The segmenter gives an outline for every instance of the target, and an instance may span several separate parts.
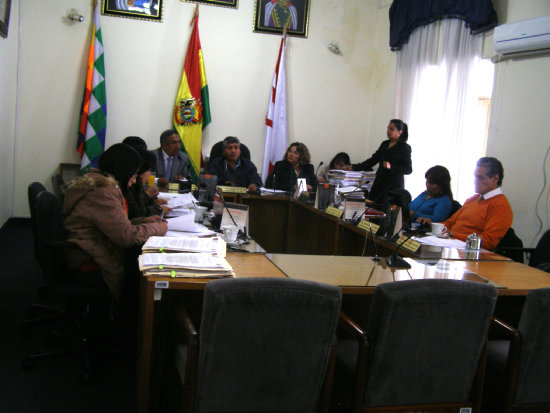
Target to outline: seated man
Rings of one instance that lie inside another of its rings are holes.
[[[255,192],[262,184],[261,179],[257,172],[256,166],[248,159],[241,156],[240,142],[238,138],[230,136],[224,139],[222,156],[209,161],[209,173],[217,175],[217,181],[218,185],[224,185],[242,187],[246,187],[248,191]]]
[[[180,138],[177,131],[172,129],[163,131],[160,137],[160,144],[161,146],[153,151],[156,159],[156,177],[157,175],[159,185],[166,185],[170,182],[178,182],[182,179],[188,177],[189,160],[186,154],[180,151]]]
[[[485,157],[478,160],[474,174],[474,180],[476,195],[469,198],[459,210],[443,223],[454,238],[465,241],[467,236],[474,232],[482,238],[481,247],[489,250],[496,248],[498,244],[512,224],[513,214],[510,204],[500,188],[503,177],[503,168],[501,162],[491,157]]]

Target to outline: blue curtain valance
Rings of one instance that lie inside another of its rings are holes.
[[[464,20],[474,35],[494,28],[497,24],[497,16],[492,4],[491,0],[394,0],[389,10],[390,26],[390,46],[392,51],[400,50],[403,45],[406,44],[410,35],[416,28],[444,18],[456,18]]]

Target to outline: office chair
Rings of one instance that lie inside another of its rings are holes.
[[[451,210],[447,218],[447,219],[449,218],[455,213],[462,207],[462,204],[456,200],[452,200],[452,205]]]
[[[514,228],[509,228],[503,238],[502,238],[494,251],[501,255],[505,256],[517,262],[522,263],[524,262],[524,252],[523,243],[519,237],[515,233]]]
[[[487,333],[498,294],[495,287],[485,284],[465,281],[438,279],[405,281],[382,284],[376,288],[370,310],[366,332],[343,313],[340,325],[344,331],[355,337],[355,341],[345,340],[339,335],[338,351],[335,381],[337,387],[340,378],[343,386],[353,390],[352,412],[363,412],[458,411],[462,408],[472,408],[479,411],[485,362]]]
[[[62,313],[62,311],[58,308],[36,304],[31,304],[27,310],[28,318],[23,322],[22,329],[22,334],[26,337],[30,332],[30,328],[59,320]],[[28,200],[31,219],[31,224],[33,235],[33,246],[35,259],[38,261],[38,248],[37,244],[38,238],[36,232],[36,213],[35,208],[37,195],[46,190],[46,188],[39,182],[34,182],[28,185]],[[46,297],[48,293],[46,284],[43,281],[39,287],[39,295],[42,297]]]
[[[515,254],[520,254],[522,260],[517,262],[524,262],[524,253],[528,258],[528,265],[532,267],[540,269],[547,272],[550,272],[550,230],[547,230],[539,240],[535,248],[523,248],[523,244],[516,246],[503,247],[499,244],[495,251],[505,256],[504,252],[507,252]],[[509,234],[507,233],[505,237]]]
[[[83,357],[85,364],[85,372],[82,377],[82,381],[86,383],[92,381],[92,372],[90,360],[91,341],[88,336],[87,322],[92,320],[89,309],[101,307],[102,309],[109,308],[111,301],[111,294],[105,285],[89,286],[79,283],[77,271],[69,271],[64,264],[64,254],[71,248],[78,248],[77,246],[64,240],[63,219],[61,207],[57,198],[51,192],[43,191],[36,196],[35,206],[36,228],[36,249],[35,253],[43,271],[44,280],[51,295],[60,299],[64,307],[64,311],[58,317],[69,323],[75,333],[76,339],[70,341],[68,345],[49,351],[29,355],[23,362],[23,368],[28,369],[34,368],[36,360],[47,359],[68,354],[78,350]]]
[[[177,324],[185,333],[187,343],[176,347],[176,365],[183,384],[183,412],[266,412],[327,411],[332,379],[335,351],[335,334],[341,303],[341,291],[339,287],[303,280],[272,278],[248,278],[215,280],[208,283],[205,289],[200,329],[197,333],[185,309],[180,307],[177,312]]]
[[[490,340],[488,346],[487,372],[484,393],[484,411],[509,413],[514,412],[537,412],[550,411],[550,386],[548,376],[550,368],[550,300],[550,287],[529,291],[526,300],[517,329],[495,318],[493,325],[497,331],[505,335],[506,340]]]
[[[223,141],[219,141],[212,147],[210,153],[209,162],[223,155]],[[251,158],[250,152],[248,148],[245,144],[241,143],[240,142],[241,156],[250,160]]]

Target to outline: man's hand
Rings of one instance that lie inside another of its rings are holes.
[[[183,179],[183,176],[181,175],[176,175],[175,178],[176,181],[179,181]]]
[[[256,184],[250,184],[248,188],[246,189],[250,192],[253,192],[257,191],[258,188]]]
[[[168,186],[169,182],[167,178],[158,178],[158,184],[162,186]]]
[[[415,221],[423,225],[431,225],[432,222],[430,218],[422,217],[420,217]]]

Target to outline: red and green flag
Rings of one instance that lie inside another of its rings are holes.
[[[202,154],[201,150],[202,132],[211,121],[209,102],[208,88],[204,65],[203,55],[200,42],[198,27],[198,13],[196,12],[191,23],[193,27],[189,43],[183,72],[174,107],[174,125],[182,141],[184,149],[190,159],[190,172],[196,180],[200,171]]]
[[[105,70],[103,49],[103,45],[99,15],[99,5],[96,3],[94,11],[94,19],[92,27],[92,35],[88,58],[88,64],[85,89],[81,111],[78,135],[77,151],[81,157],[81,172],[85,173],[90,166],[97,166],[97,162],[105,147],[106,121],[107,114],[105,80]]]

